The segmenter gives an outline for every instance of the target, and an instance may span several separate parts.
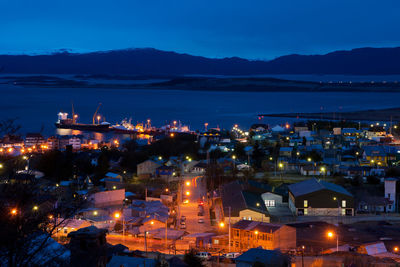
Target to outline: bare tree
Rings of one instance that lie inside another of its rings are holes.
[[[83,204],[81,200],[60,199],[42,191],[39,185],[31,183],[27,184],[16,183],[12,184],[8,183],[2,183],[0,187],[0,266],[20,266],[63,266],[68,264],[63,257],[65,253],[65,249],[55,249],[60,248],[51,237],[54,236],[58,228],[65,224],[65,220],[72,217]]]

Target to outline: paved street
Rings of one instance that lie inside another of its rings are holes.
[[[180,212],[180,216],[186,216],[186,231],[190,233],[196,233],[209,231],[214,229],[211,225],[210,220],[209,208],[205,200],[204,203],[204,216],[201,218],[204,218],[204,223],[199,223],[198,220],[200,218],[198,215],[198,199],[202,199],[203,196],[206,196],[206,189],[205,180],[201,177],[196,177],[186,176],[184,179],[183,184],[181,188],[181,196],[185,196],[187,199],[189,199],[189,203],[185,204],[181,202],[179,205]],[[186,191],[190,192],[190,196],[186,196]],[[185,183],[189,181],[190,182],[189,186]]]

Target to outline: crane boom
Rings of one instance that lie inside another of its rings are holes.
[[[73,124],[77,123],[76,122],[74,108],[73,102],[71,102],[72,108],[72,116]]]
[[[99,105],[98,105],[96,110],[93,116],[93,126],[95,124],[95,120],[97,113],[99,109],[102,104],[103,103],[99,103]]]

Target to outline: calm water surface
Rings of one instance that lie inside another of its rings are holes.
[[[54,123],[57,119],[57,112],[62,111],[71,113],[71,101],[73,101],[80,122],[91,123],[93,114],[99,102],[103,103],[99,112],[109,123],[116,123],[125,118],[132,118],[132,122],[142,122],[149,118],[152,120],[153,125],[160,126],[173,120],[179,120],[188,125],[193,129],[203,129],[205,121],[209,123],[209,127],[219,127],[229,128],[236,123],[244,127],[249,127],[252,123],[261,122],[256,115],[262,113],[307,112],[319,112],[322,106],[324,111],[350,111],[374,108],[387,108],[399,106],[400,94],[394,93],[292,93],[267,92],[263,93],[249,92],[226,92],[162,90],[101,89],[75,88],[68,89],[48,88],[28,88],[6,85],[0,85],[1,98],[0,113],[0,119],[11,118],[18,118],[18,123],[22,125],[22,132],[42,132],[47,135],[55,134]],[[271,124],[284,123],[287,119],[264,118],[262,122]]]

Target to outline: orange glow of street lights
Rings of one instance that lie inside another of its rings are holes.
[[[190,191],[186,191],[185,195],[186,194],[188,196],[190,196]]]
[[[256,236],[257,235],[258,235],[259,232],[257,230],[254,232]]]
[[[122,215],[118,212],[116,212],[115,214],[114,212],[114,217],[115,219],[119,219],[121,216]]]
[[[191,185],[190,181],[187,181],[186,184],[186,186],[190,186]]]
[[[170,133],[170,136],[171,138],[175,136],[175,134],[174,133]]]
[[[334,236],[334,233],[330,231],[327,233],[327,235],[330,239],[331,238]]]
[[[18,211],[17,210],[16,208],[15,208],[11,210],[11,215],[16,215]]]
[[[398,252],[399,251],[399,247],[395,246],[393,250],[395,251],[393,252]]]
[[[225,223],[224,222],[220,222],[219,225],[219,227],[223,228],[224,226],[225,228]]]
[[[150,224],[153,225],[154,225],[154,221],[151,221]]]

